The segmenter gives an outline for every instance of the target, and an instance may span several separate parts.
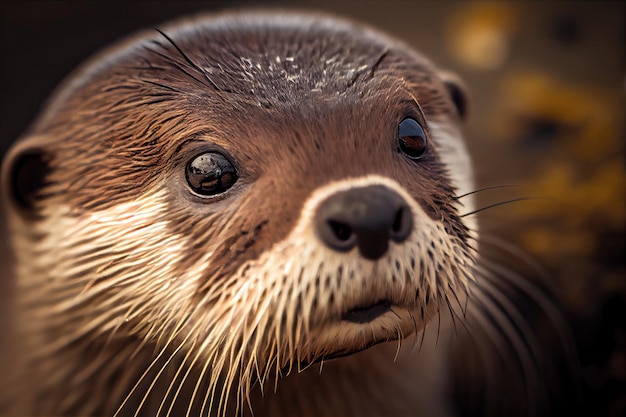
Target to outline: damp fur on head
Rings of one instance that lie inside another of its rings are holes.
[[[337,414],[409,411],[417,404],[376,398],[360,403],[350,375],[339,363],[362,367],[365,394],[373,377],[389,378],[389,395],[410,396],[422,386],[388,374],[395,368],[403,378],[413,377],[417,366],[408,361],[404,370],[393,367],[394,352],[407,337],[419,344],[425,327],[446,312],[463,324],[469,296],[485,302],[480,294],[478,232],[474,212],[472,171],[461,129],[466,107],[464,91],[457,81],[410,47],[368,27],[320,14],[254,13],[195,17],[141,33],[96,56],[63,83],[33,126],[9,153],[3,166],[3,181],[17,262],[18,310],[29,377],[36,377],[28,393],[37,406],[28,412],[100,414],[144,412],[161,413],[247,412],[253,406],[281,415],[257,394],[288,381],[283,391],[305,396],[307,389],[297,390],[299,373],[319,362],[341,378],[332,387],[344,401],[327,400]],[[325,200],[350,188],[382,187],[406,202],[414,227],[402,244],[391,243],[386,253],[375,261],[364,259],[356,249],[342,254],[322,245],[314,228],[316,212]],[[201,153],[220,153],[238,176],[231,188],[209,198],[190,190],[185,174],[191,160]],[[406,157],[398,143],[398,124],[409,117],[422,126],[428,138],[428,149],[418,158]],[[347,324],[342,318],[350,310],[382,301],[392,307],[372,325]],[[314,412],[313,399],[294,399],[298,412]]]

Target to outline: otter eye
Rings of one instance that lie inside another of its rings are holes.
[[[410,118],[406,118],[398,125],[398,137],[400,150],[411,159],[418,159],[423,156],[427,148],[427,140],[425,132],[419,123],[415,120]]]
[[[186,165],[186,178],[188,183],[192,190],[201,195],[206,196],[213,196],[224,192],[234,185],[238,178],[237,171],[230,161],[222,154],[215,152],[206,152],[196,156]]]

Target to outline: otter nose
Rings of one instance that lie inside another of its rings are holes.
[[[363,257],[372,260],[376,260],[385,254],[389,245],[389,240],[399,243],[404,241],[409,235],[413,226],[412,216],[408,205],[402,197],[388,187],[381,185],[373,185],[365,187],[354,188],[333,194],[321,203],[317,211],[315,219],[315,229],[322,242],[331,249],[338,251],[348,251],[356,246]]]

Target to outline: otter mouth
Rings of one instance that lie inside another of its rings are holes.
[[[353,355],[371,348],[379,344],[390,342],[395,339],[385,338],[380,338],[382,339],[377,339],[357,348],[341,350],[333,353],[328,354],[318,357],[313,360],[309,361],[300,361],[300,369],[304,369],[322,361],[327,361],[341,358]],[[287,368],[284,369],[287,371]]]
[[[342,315],[342,320],[348,321],[354,323],[361,324],[368,323],[374,320],[380,316],[391,310],[391,303],[385,299],[374,304],[368,306],[362,307],[358,307],[350,310]]]
[[[352,355],[371,348],[376,345],[389,342],[397,339],[394,335],[390,335],[386,332],[385,335],[378,335],[367,341],[361,340],[356,341],[348,345],[333,352],[326,352],[322,355],[318,356],[313,354],[311,359],[300,361],[300,370],[322,361],[331,360]],[[368,305],[364,305],[350,309],[341,316],[341,322],[348,322],[358,324],[365,324],[370,323],[392,310],[393,305],[389,300],[385,299]]]

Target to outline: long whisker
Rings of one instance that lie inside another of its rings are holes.
[[[540,308],[549,320],[565,355],[566,364],[570,374],[574,377],[577,389],[581,389],[576,376],[582,374],[574,347],[575,343],[567,330],[568,326],[562,314],[555,304],[543,290],[534,283],[520,276],[513,271],[486,259],[483,265],[497,274],[500,279],[501,285],[507,283],[512,287],[526,295]],[[513,245],[500,239],[490,236],[483,236],[483,242],[491,245],[523,261],[535,271],[542,278],[542,286],[546,287],[553,292],[556,292],[555,288],[551,288],[551,282],[546,272],[535,260]]]
[[[181,381],[180,382],[168,409],[166,416],[169,416],[178,396],[179,393],[184,383],[186,378],[192,369],[192,365],[187,365],[187,362],[192,353],[195,346],[195,342],[192,342],[189,349],[185,355],[174,375],[170,380],[170,382],[166,391],[162,398],[161,403],[157,411],[156,416],[160,416],[163,408],[165,407],[166,401],[170,396],[170,394],[178,379],[183,369],[187,369]]]
[[[532,414],[545,411],[561,387],[556,385],[561,371],[560,366],[565,365],[573,383],[572,387],[580,393],[578,361],[567,325],[555,299],[551,299],[549,285],[551,280],[546,271],[534,260],[519,248],[498,238],[483,234],[480,240],[487,248],[482,249],[481,261],[476,273],[479,277],[470,305],[470,320],[478,324],[470,334],[483,363],[482,368],[488,377],[484,379],[484,392],[499,392],[498,382],[506,377],[505,370],[517,373],[521,378],[517,380],[518,394],[524,397],[519,399],[524,407],[523,412]],[[538,313],[547,320],[555,336],[547,340],[558,343],[552,347],[545,345],[545,341],[533,326],[535,322],[533,318]],[[498,399],[483,397],[481,404],[483,412],[501,414],[501,407],[509,407]],[[512,269],[488,258],[493,255],[509,257],[524,263]],[[504,362],[505,368],[493,367],[493,361],[488,358],[496,353]],[[551,349],[558,349],[564,355],[555,364]],[[542,280],[536,282],[517,271],[529,271]],[[519,296],[524,303],[525,307],[520,307],[516,301]],[[490,247],[497,249],[502,253],[489,252]],[[525,313],[529,307],[532,314],[529,318]],[[479,332],[488,336],[480,338]]]
[[[134,417],[138,417],[140,414],[143,406],[149,397],[150,393],[161,376],[175,357],[178,352],[183,348],[184,342],[181,342],[179,345],[170,356],[163,364],[155,376],[147,389],[145,394],[137,407]]]
[[[452,199],[457,200],[459,200],[470,195],[477,194],[477,193],[495,189],[510,188],[516,188],[520,186],[518,185],[510,184],[512,185],[498,185],[486,187],[472,191],[466,193],[458,196],[456,196]]]
[[[200,387],[200,383],[205,377],[208,369],[212,360],[216,355],[214,352],[210,357],[205,360],[198,379],[198,383],[194,387],[191,398],[189,407],[185,416],[188,417],[191,415],[191,405],[194,402]],[[205,415],[204,411],[208,405],[208,411],[206,415],[211,415],[213,404],[214,403],[213,399],[215,396],[215,392],[217,388],[217,383],[211,383],[206,392],[204,397],[202,401],[202,405],[200,415]],[[214,374],[218,374],[214,367],[211,371]],[[209,398],[211,399],[209,402]]]
[[[545,199],[547,197],[521,197],[494,203],[486,206],[469,212],[464,214],[461,214],[460,217],[465,217],[473,215],[492,208],[500,206],[517,202],[533,200],[541,199]]]
[[[142,374],[129,392],[124,400],[120,405],[114,415],[114,417],[118,416],[121,412],[124,407],[138,388],[143,381],[156,365],[161,358],[169,349],[169,345],[181,331],[182,327],[183,326],[179,326],[172,334],[165,345],[161,348],[159,352],[154,358],[151,363]],[[188,335],[179,345],[174,352],[166,362],[169,362],[173,357],[183,346],[186,341],[190,336]]]
[[[201,73],[204,77],[211,85],[214,88],[218,91],[220,91],[220,89],[217,85],[208,75],[203,69],[190,59],[176,43],[171,38],[158,28],[154,29],[161,34],[179,53],[191,67]],[[195,79],[200,82],[202,82],[196,78],[192,76]],[[191,76],[187,71],[184,72]]]

